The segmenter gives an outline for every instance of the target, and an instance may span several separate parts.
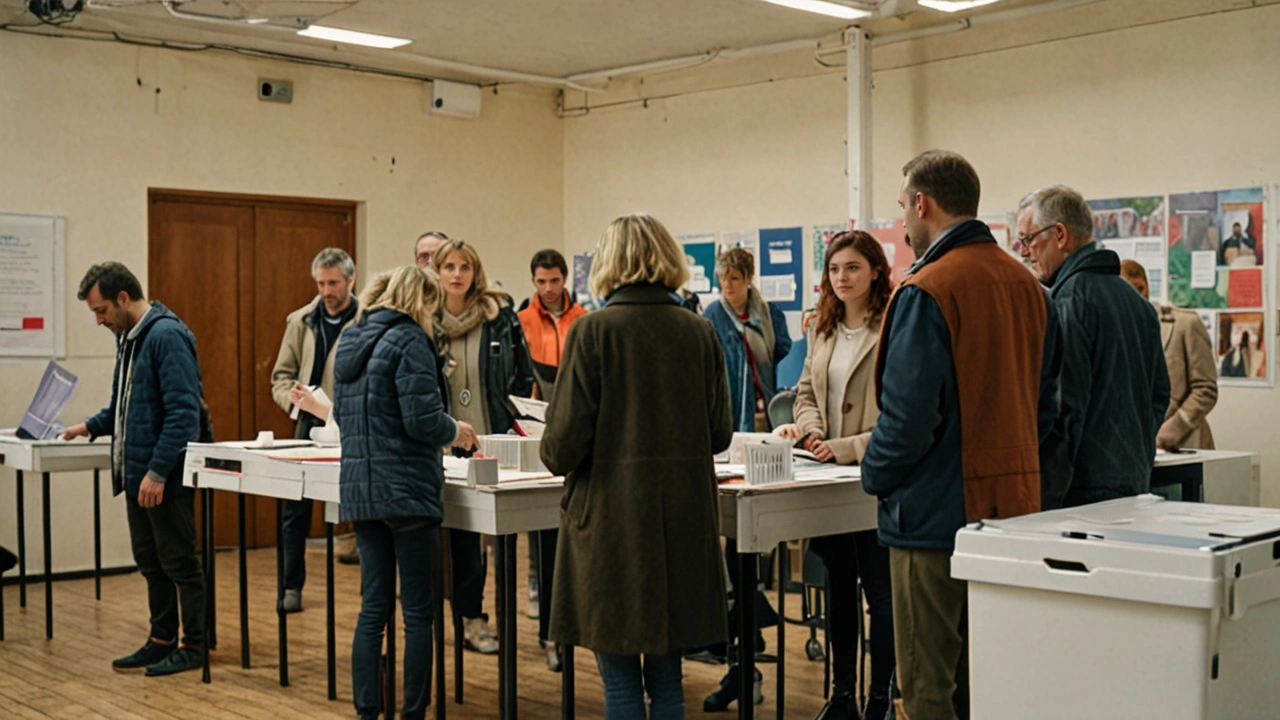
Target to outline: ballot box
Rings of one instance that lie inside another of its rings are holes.
[[[1169,501],[1146,495],[1009,519],[978,522],[958,531],[951,575],[968,582],[971,716],[982,720],[1110,718],[1158,718],[1165,720],[1280,718],[1280,510]]]

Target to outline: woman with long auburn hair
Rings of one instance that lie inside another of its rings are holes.
[[[853,464],[861,462],[879,413],[876,403],[874,374],[881,322],[891,294],[890,268],[880,242],[863,231],[846,231],[835,236],[827,248],[817,311],[808,331],[808,350],[795,398],[795,422],[777,428],[776,433],[795,440],[822,462]],[[812,539],[810,545],[827,566],[831,599],[830,622],[833,669],[833,694],[818,717],[825,720],[863,717],[876,720],[884,719],[889,703],[890,676],[895,664],[888,551],[878,543],[875,529]],[[856,704],[857,649],[857,619],[862,607],[856,587],[860,576],[870,609],[871,674],[867,706],[861,709]]]

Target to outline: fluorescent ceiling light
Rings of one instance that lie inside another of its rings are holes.
[[[918,5],[935,10],[946,12],[957,12],[991,4],[999,0],[917,0]]]
[[[806,11],[843,19],[855,19],[869,17],[871,12],[824,0],[764,0],[768,2],[777,5]]]
[[[368,33],[347,30],[319,25],[312,25],[305,29],[298,31],[298,35],[319,39],[384,49],[390,49],[409,44],[413,40]]]

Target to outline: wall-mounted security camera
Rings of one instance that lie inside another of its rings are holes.
[[[283,80],[260,78],[258,81],[258,98],[263,101],[286,103],[290,103],[293,97],[292,86],[292,82],[287,80]]]

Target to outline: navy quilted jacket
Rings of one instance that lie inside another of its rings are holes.
[[[346,521],[408,517],[442,519],[441,491],[443,482],[442,449],[453,441],[458,429],[443,405],[437,371],[435,347],[427,335],[408,315],[386,308],[374,310],[342,333],[335,361],[335,418],[341,430],[340,519]]]

